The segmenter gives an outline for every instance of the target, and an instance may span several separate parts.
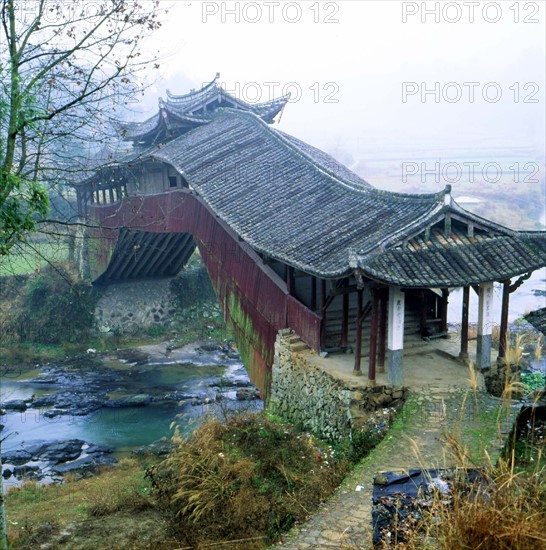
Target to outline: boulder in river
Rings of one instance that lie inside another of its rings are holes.
[[[17,449],[15,450],[6,451],[2,453],[2,462],[7,464],[16,465],[22,465],[32,460],[32,455],[27,451],[23,449]]]
[[[11,410],[23,412],[27,410],[27,405],[25,401],[23,400],[17,399],[15,400],[7,401],[1,405],[1,408],[7,410]]]
[[[137,395],[114,399],[104,402],[104,406],[110,408],[119,408],[138,407],[142,407],[148,405],[152,400],[152,396],[148,394],[137,394]]]
[[[81,477],[91,475],[101,466],[109,466],[116,463],[117,459],[108,455],[112,452],[112,448],[87,443],[80,439],[72,439],[68,440],[55,440],[51,441],[37,440],[27,442],[23,448],[6,451],[3,455],[3,463],[11,465],[11,474],[18,478],[27,477],[34,479],[40,479],[49,474],[61,475],[67,473],[75,473]]]
[[[64,475],[68,473],[73,473],[78,474],[83,477],[94,474],[99,467],[108,466],[112,466],[117,463],[117,459],[110,456],[92,454],[67,463],[57,465],[52,467],[51,471],[57,474]]]
[[[241,388],[236,391],[236,399],[239,401],[248,401],[252,400],[261,399],[258,390],[253,387],[251,388]]]

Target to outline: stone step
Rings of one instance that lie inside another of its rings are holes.
[[[299,352],[304,351],[309,349],[309,348],[303,341],[299,340],[298,341],[294,341],[289,343],[289,347],[291,351],[295,352]]]

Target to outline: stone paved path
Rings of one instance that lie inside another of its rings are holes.
[[[502,401],[483,392],[457,390],[440,394],[415,393],[411,395],[395,424],[386,437],[354,470],[330,499],[304,524],[294,528],[277,547],[288,549],[327,548],[364,549],[371,548],[371,511],[373,478],[378,472],[408,470],[413,468],[448,467],[460,465],[446,444],[446,437],[452,435],[468,449],[473,465],[480,465],[497,459],[502,443],[512,426],[514,410],[502,405]]]

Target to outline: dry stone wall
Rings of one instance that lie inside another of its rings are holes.
[[[340,440],[350,436],[351,432],[365,422],[371,412],[384,407],[395,406],[403,400],[406,394],[406,389],[377,386],[373,388],[349,384],[312,364],[309,359],[314,353],[290,329],[282,329],[277,336],[275,347],[275,356],[272,371],[272,385],[268,407],[271,412],[314,433],[319,436],[331,440]]]
[[[97,304],[95,311],[95,317],[97,325],[100,331],[105,332],[119,331],[121,333],[129,333],[154,326],[170,326],[176,311],[170,291],[170,278],[153,280],[126,282],[111,284],[105,288]]]

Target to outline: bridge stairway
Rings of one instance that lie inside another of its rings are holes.
[[[405,310],[404,333],[404,348],[408,353],[417,352],[429,343],[422,339],[420,325],[420,312],[416,304],[409,303]],[[327,312],[326,347],[334,348],[340,346],[342,331],[342,300],[333,303]],[[357,310],[356,297],[351,297],[349,304],[348,327],[348,334],[347,343],[354,351],[356,344],[356,326]],[[363,320],[362,329],[362,345],[361,347],[362,357],[368,357],[368,353],[371,330],[371,313]]]

